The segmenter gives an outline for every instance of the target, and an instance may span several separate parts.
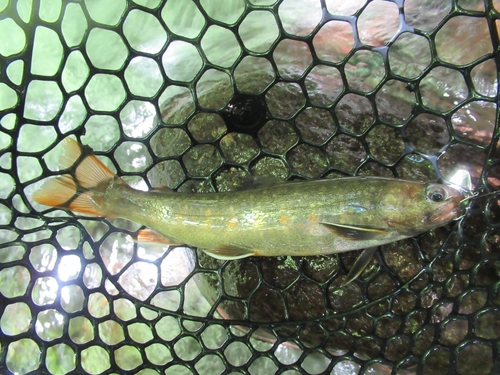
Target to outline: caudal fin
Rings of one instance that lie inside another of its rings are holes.
[[[111,181],[115,179],[115,174],[111,171],[87,148],[70,138],[63,139],[63,147],[64,155],[61,160],[61,168],[71,168],[70,174],[63,175],[60,177],[49,179],[31,196],[34,200],[41,204],[49,206],[58,207],[95,216],[109,216],[104,212],[102,204],[105,190]]]

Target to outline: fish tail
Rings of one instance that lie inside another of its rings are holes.
[[[89,148],[82,145],[70,138],[63,139],[63,155],[60,161],[60,167],[63,169],[70,168],[69,173],[56,178],[49,179],[31,196],[35,201],[44,205],[61,208],[81,213],[89,214],[95,216],[110,216],[105,207],[104,202],[104,197],[106,190],[112,182],[119,178],[100,161],[92,152]]]

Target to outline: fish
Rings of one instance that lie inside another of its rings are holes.
[[[149,227],[138,233],[137,240],[141,242],[152,242],[170,245],[185,245],[197,248],[216,258],[227,260],[239,259],[251,256],[313,256],[365,249],[352,268],[348,277],[349,283],[360,274],[378,246],[414,236],[442,226],[463,216],[465,195],[458,189],[442,184],[383,177],[361,176],[256,185],[252,188],[228,192],[198,193],[177,192],[163,186],[146,191],[134,189],[104,165],[93,153],[91,149],[68,137],[63,140],[64,159],[61,165],[68,173],[47,179],[31,197],[40,204],[98,217],[127,219]]]

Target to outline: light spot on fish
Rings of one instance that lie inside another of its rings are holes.
[[[343,210],[345,212],[350,213],[348,212],[362,213],[367,211],[367,209],[356,202],[349,202]]]
[[[313,223],[319,222],[318,221],[318,217],[313,215],[309,215],[308,218],[309,221]]]
[[[284,215],[280,216],[279,220],[281,224],[286,225],[289,223],[289,216],[287,215]]]
[[[329,229],[324,225],[318,223],[318,219],[317,218],[315,219],[317,220],[306,223],[305,228],[310,235],[317,236],[323,236],[330,235],[331,233]]]
[[[238,220],[237,218],[233,218],[228,221],[227,226],[229,228],[235,228],[238,224]]]
[[[198,221],[194,221],[186,219],[182,220],[182,222],[184,225],[189,225],[196,226],[200,225],[200,222]]]
[[[264,219],[261,215],[250,212],[244,214],[244,223],[242,224],[247,224],[249,228],[255,228],[253,229],[263,228],[266,224]]]

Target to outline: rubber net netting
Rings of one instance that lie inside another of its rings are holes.
[[[245,176],[277,177],[290,180],[340,177],[350,175],[389,176],[428,181],[442,181],[461,168],[470,172],[475,191],[495,191],[500,185],[497,118],[498,110],[498,2],[467,0],[446,1],[238,0],[137,0],[89,1],[0,0],[0,372],[20,374],[336,374],[499,374],[500,323],[500,240],[498,195],[471,200],[467,214],[460,220],[417,237],[382,246],[359,279],[338,291],[359,252],[313,257],[250,258],[237,261],[219,261],[188,247],[144,246],[134,240],[141,226],[122,219],[97,219],[39,205],[30,198],[45,178],[59,174],[60,140],[70,136],[93,148],[100,159],[137,189],[165,185],[174,190],[197,193],[234,190]]]

